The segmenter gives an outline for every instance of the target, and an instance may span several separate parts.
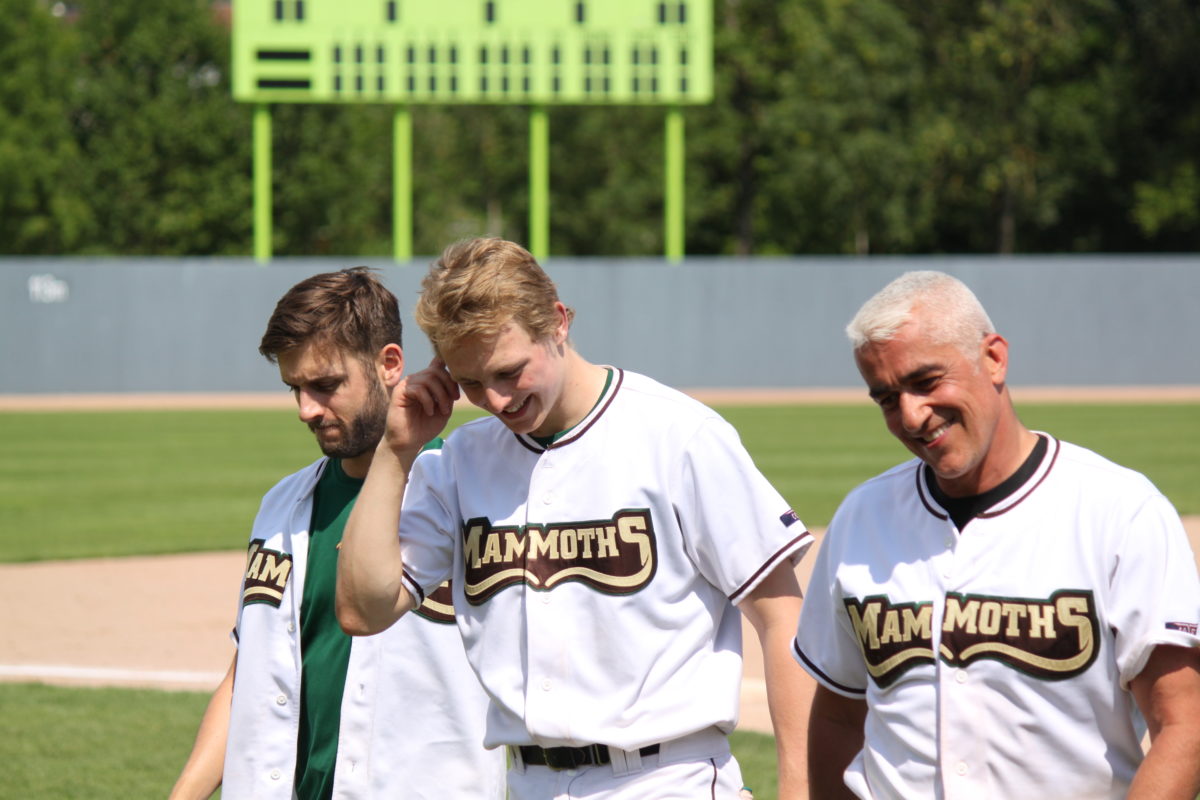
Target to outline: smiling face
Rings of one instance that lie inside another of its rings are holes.
[[[348,474],[356,474],[355,461],[368,462],[385,429],[389,398],[379,369],[366,366],[362,360],[319,342],[311,342],[278,355],[278,364],[282,380],[292,391],[297,401],[299,418],[313,431],[323,454],[351,462],[343,465]]]
[[[441,356],[451,377],[456,381],[470,402],[498,417],[513,433],[549,436],[573,425],[566,391],[568,368],[566,340],[566,318],[552,337],[536,341],[524,327],[513,321],[504,324],[496,336],[470,336],[442,348]]]
[[[920,315],[916,314],[889,339],[868,343],[855,352],[856,363],[873,399],[881,407],[889,431],[933,470],[940,488],[952,497],[979,494],[1001,483],[1019,467],[1024,455],[1021,427],[1004,391],[1007,362],[1007,342],[995,332],[982,337],[975,357],[968,356],[959,344],[937,343],[923,333]]]

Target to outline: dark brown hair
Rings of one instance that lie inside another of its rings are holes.
[[[278,301],[259,346],[259,352],[274,364],[280,354],[312,342],[319,342],[369,362],[389,343],[401,345],[402,327],[396,298],[378,279],[370,268],[360,266],[312,276],[295,285]]]

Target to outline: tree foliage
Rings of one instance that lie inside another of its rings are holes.
[[[1200,249],[1200,64],[1191,50],[1200,35],[1200,7],[1192,0],[973,0],[945,3],[898,0],[714,0],[716,89],[713,104],[687,108],[687,251],[699,254],[1156,251]],[[252,234],[250,108],[231,100],[228,26],[211,0],[78,0],[0,0],[0,250],[15,254],[249,254]],[[392,108],[296,105],[273,108],[274,252],[281,255],[383,255],[392,252]],[[653,255],[662,251],[664,112],[658,107],[551,108],[551,251],[562,255]],[[415,250],[428,255],[458,237],[488,233],[524,240],[528,226],[528,114],[520,107],[417,107],[413,107]]]
[[[23,253],[69,252],[79,246],[90,223],[90,206],[83,197],[71,189],[80,158],[78,148],[73,138],[67,96],[72,84],[72,63],[77,60],[76,38],[54,18],[48,9],[24,0],[0,0],[0,245],[6,252]]]

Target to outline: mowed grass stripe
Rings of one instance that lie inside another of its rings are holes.
[[[241,549],[262,494],[281,477],[318,456],[311,433],[290,413],[275,410],[163,411],[0,413],[0,511],[0,562]],[[843,405],[729,406],[718,409],[739,431],[754,460],[810,527],[827,525],[838,503],[853,486],[907,457],[907,451],[886,432],[878,411],[864,403]],[[1200,513],[1200,404],[1025,404],[1019,409],[1026,424],[1091,448],[1150,477],[1184,514]],[[451,426],[479,412],[457,412]]]

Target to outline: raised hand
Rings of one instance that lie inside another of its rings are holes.
[[[393,388],[384,443],[399,457],[409,461],[427,443],[443,430],[460,394],[458,385],[453,381],[440,358],[435,357],[428,367],[404,378]]]

